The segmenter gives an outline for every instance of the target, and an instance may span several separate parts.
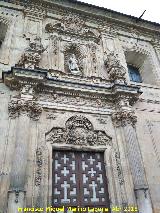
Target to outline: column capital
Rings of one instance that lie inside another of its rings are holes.
[[[115,126],[117,127],[121,126],[125,126],[129,124],[133,125],[134,126],[137,121],[137,116],[136,116],[134,111],[132,110],[121,110],[114,112],[112,115],[112,120]]]
[[[9,117],[13,119],[14,118],[18,117],[21,114],[25,114],[31,118],[36,121],[39,120],[41,112],[42,112],[42,108],[39,104],[32,100],[30,101],[31,100],[16,99],[12,99],[8,105]]]

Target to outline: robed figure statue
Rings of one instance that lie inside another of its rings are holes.
[[[69,59],[68,62],[69,71],[73,74],[79,74],[77,75],[81,74],[81,73],[78,66],[78,62],[74,54],[72,54]]]

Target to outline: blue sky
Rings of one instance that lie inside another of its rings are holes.
[[[160,23],[160,0],[80,0],[80,1],[95,5],[103,7],[114,10],[120,12],[138,17],[142,14],[144,10],[146,10],[145,15],[144,13],[143,19],[148,20],[154,22]]]

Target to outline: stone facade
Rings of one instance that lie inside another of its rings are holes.
[[[160,213],[160,207],[160,113],[160,25],[135,18],[104,9],[71,0],[63,0],[42,1],[33,0],[21,1],[0,1],[0,213],[17,213],[19,208],[41,208],[52,205],[52,150],[99,151],[104,153],[105,164],[109,195],[110,207],[120,206],[123,213],[125,206],[137,206],[140,213]],[[143,82],[139,83],[130,81],[127,64],[132,64],[139,69]]]

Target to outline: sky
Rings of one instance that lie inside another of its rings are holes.
[[[160,0],[77,0],[83,2],[84,2],[95,5],[107,8],[107,9],[111,9],[120,12],[137,17],[140,17],[145,9],[146,11],[143,16],[143,19],[148,20],[154,22],[160,23]]]

